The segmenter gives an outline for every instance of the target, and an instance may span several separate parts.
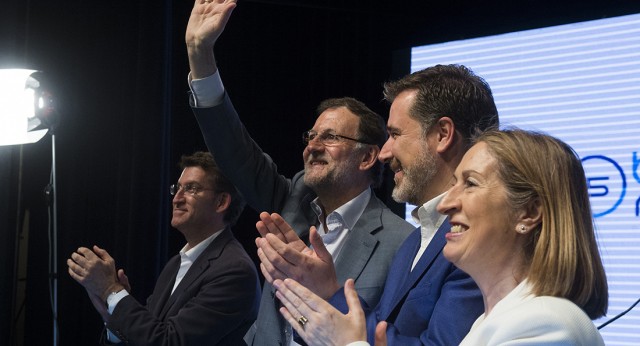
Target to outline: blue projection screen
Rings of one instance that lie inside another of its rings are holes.
[[[640,14],[611,18],[417,47],[411,49],[411,72],[437,64],[463,64],[484,78],[491,85],[500,115],[501,125],[541,131],[560,138],[572,146],[581,158],[586,172],[599,245],[609,283],[609,308],[607,317],[593,322],[598,325],[627,309],[640,297],[640,43]],[[634,310],[600,330],[607,345],[640,345],[640,305]],[[412,206],[407,206],[409,220]]]

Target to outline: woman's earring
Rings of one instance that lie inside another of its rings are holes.
[[[520,226],[516,228],[516,231],[521,234],[523,234],[527,233],[527,230],[524,224],[520,225]]]

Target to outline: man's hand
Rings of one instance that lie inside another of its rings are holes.
[[[284,220],[275,218],[271,224],[263,219],[261,213],[261,219],[267,229],[269,225],[282,231],[279,236],[273,227],[267,233],[258,226],[259,232],[265,237],[256,239],[256,244],[258,248],[258,255],[261,261],[261,270],[266,280],[270,283],[277,279],[292,278],[310,290],[324,299],[329,299],[340,287],[337,280],[333,259],[323,243],[315,227],[311,227],[309,237],[312,249],[304,245],[302,241],[293,239],[290,233],[296,234]]]
[[[131,287],[127,275],[125,274],[123,269],[119,269],[117,273],[119,283],[123,285],[125,290],[130,293],[131,293]]]
[[[195,0],[194,6],[191,13],[187,26],[185,36],[191,71],[191,78],[196,79],[203,78],[212,75],[217,69],[213,53],[213,46],[223,31],[233,10],[236,6],[236,0]]]
[[[108,321],[109,314],[107,306],[100,296],[94,294],[87,290],[87,293],[93,306],[100,315],[105,323]],[[124,287],[127,292],[131,293],[131,288],[129,283],[128,278],[125,274],[123,269],[118,269],[118,277],[119,281]]]
[[[310,254],[312,252],[304,242],[299,237],[295,231],[279,214],[275,213],[270,214],[265,212],[259,214],[260,220],[256,224],[256,228],[262,237],[266,237],[269,233],[274,235],[283,242],[291,245],[291,247],[297,251]]]
[[[90,296],[93,295],[98,296],[103,305],[110,293],[125,289],[124,285],[120,283],[116,272],[114,259],[104,250],[94,245],[93,251],[85,247],[81,247],[75,252],[71,256],[67,261],[69,275],[86,289]],[[122,275],[126,278],[123,271]]]

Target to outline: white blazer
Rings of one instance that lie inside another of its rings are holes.
[[[531,286],[525,280],[499,302],[495,306],[488,316],[483,314],[476,320],[468,334],[462,341],[461,345],[574,345],[604,345],[604,341],[594,324],[580,307],[567,299],[547,296],[534,296],[531,292]]]

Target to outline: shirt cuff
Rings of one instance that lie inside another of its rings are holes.
[[[124,289],[122,289],[122,290],[114,294],[110,294],[107,298],[107,302],[108,312],[110,316],[113,312],[116,306],[120,300],[129,295],[129,293]]]
[[[216,72],[210,76],[199,79],[191,79],[191,73],[188,74],[188,82],[192,97],[191,100],[193,108],[208,108],[216,106],[222,103],[224,98],[224,88],[218,69]]]
[[[111,343],[116,344],[121,343],[121,340],[113,333],[107,328],[106,331],[106,337],[108,342]],[[106,328],[106,321],[105,323],[104,322]]]
[[[109,315],[111,315],[119,301],[130,294],[124,289],[122,290],[116,293],[110,294],[107,298],[107,303],[108,311]],[[122,341],[107,328],[107,340],[112,343],[119,343]],[[106,322],[105,325],[106,327]]]

